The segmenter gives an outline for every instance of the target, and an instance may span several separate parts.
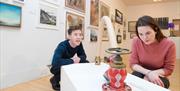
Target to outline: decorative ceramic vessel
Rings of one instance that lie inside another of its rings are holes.
[[[117,48],[115,48],[110,51],[114,50],[118,51],[117,53],[113,52],[111,56],[109,57],[107,61],[109,62],[110,67],[104,74],[104,76],[107,81],[107,83],[103,84],[102,89],[103,87],[103,91],[131,91],[131,88],[127,85],[124,83],[124,81],[127,75],[126,67],[124,63],[123,64],[122,59],[119,52],[121,52],[116,49]],[[108,53],[110,53],[109,51]]]

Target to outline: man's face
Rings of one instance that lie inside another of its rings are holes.
[[[80,30],[76,30],[72,31],[73,32],[69,35],[69,39],[70,41],[73,46],[77,46],[80,45],[81,42],[83,37],[82,35],[82,31]]]

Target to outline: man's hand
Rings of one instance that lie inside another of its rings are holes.
[[[80,58],[75,54],[71,59],[75,62],[73,63],[79,63],[80,62]]]

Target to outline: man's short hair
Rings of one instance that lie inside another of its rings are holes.
[[[76,30],[81,30],[81,27],[79,26],[70,26],[68,30],[68,35],[71,35],[72,32]]]

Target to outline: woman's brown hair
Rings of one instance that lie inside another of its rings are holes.
[[[160,29],[160,28],[154,19],[150,16],[146,16],[148,15],[140,17],[136,23],[136,34],[139,38],[138,29],[138,27],[143,26],[148,26],[152,28],[156,33],[155,37],[159,43],[163,38],[166,38],[166,36],[164,36]]]

